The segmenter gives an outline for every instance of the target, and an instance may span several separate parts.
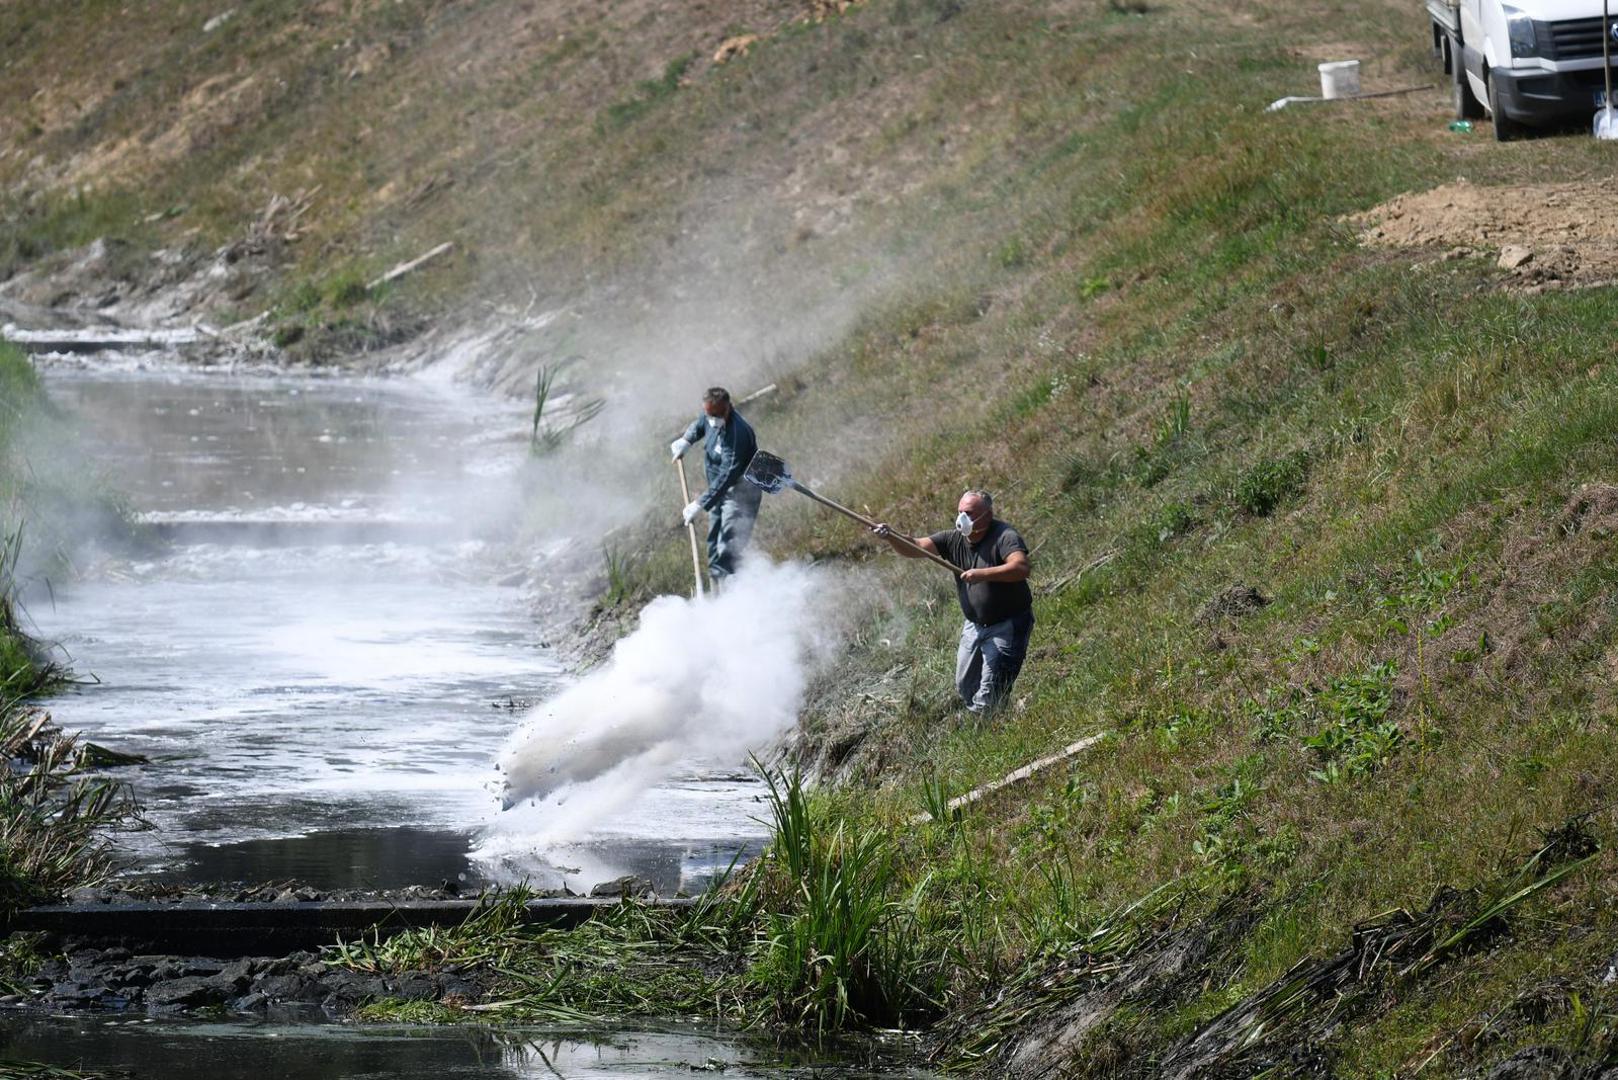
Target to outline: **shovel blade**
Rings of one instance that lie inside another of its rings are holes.
[[[1593,127],[1594,136],[1599,140],[1610,141],[1618,141],[1618,110],[1611,106],[1607,106],[1600,109],[1595,113]]]
[[[786,462],[775,455],[762,451],[756,451],[744,474],[744,479],[771,494],[779,493],[791,485],[793,479]]]

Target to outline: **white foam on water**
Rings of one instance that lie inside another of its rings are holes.
[[[773,565],[757,559],[719,595],[696,599],[662,596],[644,608],[638,628],[618,643],[607,663],[529,713],[501,756],[502,798],[512,809],[489,829],[479,853],[491,854],[512,836],[540,846],[574,841],[592,834],[650,788],[696,766],[734,768],[784,734],[795,722],[827,622],[821,610],[832,585],[827,577],[796,564]]]
[[[135,515],[138,521],[153,524],[230,524],[234,525],[345,522],[404,525],[447,524],[451,519],[444,514],[422,513],[406,517],[381,512],[362,504],[359,499],[344,499],[349,505],[299,502],[248,509],[232,506],[214,510],[170,510],[141,512]],[[197,459],[184,464],[218,464],[221,459]]]
[[[133,556],[115,547],[87,556],[81,575],[27,601],[38,632],[87,680],[50,702],[58,723],[119,750],[146,755],[152,764],[125,772],[157,830],[120,838],[126,855],[144,862],[172,860],[184,845],[403,827],[461,835],[482,828],[484,848],[504,879],[520,880],[537,866],[587,867],[574,887],[617,876],[606,851],[624,853],[625,871],[652,846],[700,876],[761,836],[759,783],[738,775],[748,749],[794,716],[762,669],[747,672],[732,700],[771,701],[737,731],[703,711],[700,672],[711,668],[714,688],[736,680],[722,645],[734,639],[804,640],[768,618],[809,603],[808,571],[760,566],[760,578],[702,606],[671,598],[653,605],[648,619],[685,667],[676,690],[696,711],[654,748],[620,740],[592,781],[575,771],[570,789],[503,816],[488,789],[494,763],[518,722],[506,703],[554,695],[565,677],[522,589],[503,585],[518,564],[543,589],[545,561],[578,545],[563,535],[515,551],[504,544],[503,502],[514,502],[515,483],[498,475],[526,461],[527,407],[483,400],[432,380],[227,376],[110,366],[95,359],[46,372],[47,391],[95,438],[87,443],[136,507],[183,539],[158,554]],[[550,841],[554,856],[535,855],[539,840]],[[757,649],[737,664],[764,664]],[[448,517],[456,527],[420,527]]]

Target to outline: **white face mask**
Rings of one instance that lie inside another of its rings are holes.
[[[956,528],[961,535],[968,536],[973,532],[973,522],[971,517],[965,511],[961,511],[955,520]]]
[[[707,417],[708,424],[711,428],[718,429],[723,429],[726,423],[726,418],[721,416],[710,416]]]

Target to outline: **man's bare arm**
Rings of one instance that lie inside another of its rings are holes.
[[[906,558],[923,558],[922,551],[934,555],[938,554],[937,548],[929,537],[910,538],[910,542],[914,547],[907,546],[901,538],[885,523],[879,523],[871,531],[880,538],[884,539],[895,552]]]
[[[969,584],[994,582],[1001,583],[1014,583],[1026,580],[1031,573],[1031,564],[1026,552],[1014,551],[1008,557],[1005,563],[995,567],[971,569],[962,572],[961,580]]]

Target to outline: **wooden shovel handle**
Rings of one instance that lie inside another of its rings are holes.
[[[694,523],[687,523],[686,527],[689,537],[694,568],[696,596],[702,597],[704,592],[702,566],[699,546]],[[691,502],[690,491],[682,458],[674,458],[674,465],[679,475],[681,490],[684,501],[682,509]]]
[[[879,524],[871,519],[816,493],[797,481],[791,481],[792,485],[795,489],[813,500],[850,518],[873,530]],[[917,544],[909,538],[896,533],[890,533],[891,537],[903,546],[941,566],[957,576],[962,573],[962,569],[949,561]]]

